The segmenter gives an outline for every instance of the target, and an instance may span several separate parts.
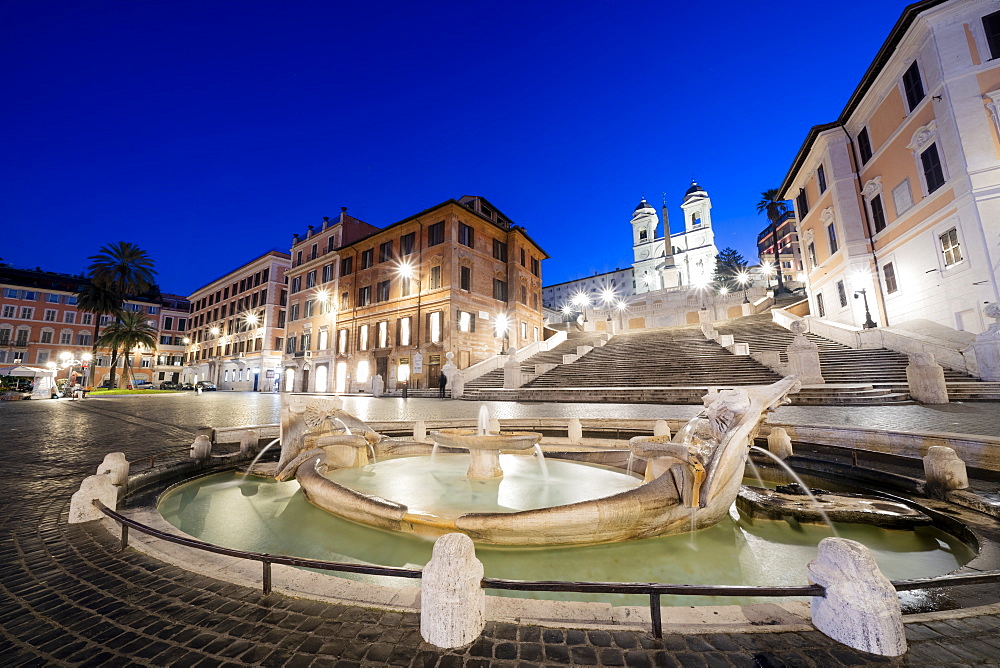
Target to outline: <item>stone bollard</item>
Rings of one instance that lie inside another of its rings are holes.
[[[522,376],[520,363],[511,354],[503,367],[503,385],[504,389],[516,389],[522,386],[524,381]]]
[[[417,420],[413,426],[413,440],[418,442],[422,442],[426,440],[426,436],[427,434],[425,422],[422,420]]]
[[[788,374],[798,376],[800,381],[803,385],[825,384],[821,371],[821,365],[817,345],[808,340],[805,334],[807,327],[802,321],[795,320],[790,325],[790,329],[796,336],[786,350],[788,361]]]
[[[917,352],[909,354],[909,363],[905,370],[908,384],[908,391],[912,398],[922,403],[929,404],[948,404],[949,400],[943,367],[937,364],[932,353]]]
[[[572,443],[579,443],[582,439],[582,425],[579,419],[574,418],[569,421],[567,433],[569,441]]]
[[[983,310],[984,315],[995,320],[984,333],[977,335],[971,346],[975,353],[976,362],[979,376],[983,381],[1000,381],[1000,303],[994,302],[986,305]]]
[[[824,538],[819,545],[819,555],[806,566],[810,582],[825,586],[825,596],[811,598],[812,620],[817,629],[833,639],[855,649],[883,656],[900,656],[906,652],[907,646],[898,596],[890,581],[880,571],[871,552],[863,545],[855,541],[841,538]]]
[[[212,443],[209,437],[203,434],[198,434],[192,444],[190,450],[190,457],[197,460],[205,460],[210,457],[212,448]]]
[[[119,486],[126,486],[128,477],[130,466],[123,453],[118,452],[107,454],[102,463],[97,469],[97,474],[109,476],[113,484]]]
[[[255,453],[258,448],[259,442],[258,433],[254,430],[246,430],[241,434],[240,445],[240,454],[244,456],[248,456]]]
[[[117,508],[118,488],[114,483],[111,475],[101,474],[85,477],[79,490],[72,495],[68,523],[81,523],[101,519],[105,515],[94,506],[93,502],[98,499],[106,506],[113,510]]]
[[[423,569],[420,599],[420,634],[426,642],[442,648],[455,648],[468,645],[477,639],[485,627],[485,592],[481,586],[484,570],[482,563],[476,557],[474,543],[467,535],[459,533],[449,533],[437,539],[434,545],[431,559]]]
[[[922,458],[924,467],[926,486],[929,491],[943,493],[952,490],[969,488],[966,466],[952,448],[945,446],[930,446],[926,455]]]
[[[655,422],[654,427],[653,434],[656,438],[661,436],[669,438],[671,435],[671,431],[669,425],[666,420],[660,419]]]
[[[772,427],[768,436],[768,450],[781,459],[785,459],[793,455],[793,450],[791,440],[784,428],[778,427]]]
[[[385,388],[383,379],[380,374],[376,374],[372,379],[371,384],[371,388],[372,396],[377,398],[382,396]]]

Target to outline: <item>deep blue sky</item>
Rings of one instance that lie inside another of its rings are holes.
[[[102,244],[131,240],[152,254],[164,292],[186,294],[273,247],[287,251],[292,235],[347,206],[352,214],[380,227],[455,196],[482,194],[528,231],[552,257],[543,266],[546,285],[631,263],[630,213],[642,195],[658,206],[664,191],[678,231],[681,198],[693,175],[711,194],[718,247],[733,246],[751,259],[763,220],[752,208],[762,190],[779,185],[810,125],[834,120],[906,3],[888,0],[736,2],[395,2],[152,0],[3,0],[0,4],[1,161],[0,258],[15,265],[78,273]]]

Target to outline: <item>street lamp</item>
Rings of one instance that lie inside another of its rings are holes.
[[[495,317],[494,327],[496,336],[502,337],[502,345],[500,353],[502,355],[508,354],[509,334],[510,320],[506,313],[500,313]]]
[[[576,293],[572,300],[572,303],[581,309],[584,322],[588,322],[587,313],[586,309],[590,304],[590,297],[585,293]]]
[[[771,278],[775,271],[775,265],[769,262],[765,262],[761,264],[761,269],[765,275],[766,283],[766,287],[769,291],[771,287],[770,282]]]
[[[701,309],[706,311],[707,307],[706,296],[707,290],[711,282],[712,281],[704,276],[700,276],[694,283],[694,286],[701,296]]]
[[[619,315],[620,319],[620,326],[624,331],[624,323],[625,315],[628,309],[628,303],[623,299],[619,299],[615,305],[615,308]]]
[[[67,376],[67,383],[72,382],[73,368],[80,365],[85,371],[89,367],[93,357],[91,353],[87,352],[82,354],[79,359],[75,358],[71,352],[63,351],[59,356],[59,363],[51,361],[47,362],[47,367],[55,371],[63,369],[69,369]]]
[[[865,321],[862,326],[866,329],[876,328],[877,324],[872,320],[866,293],[866,289],[862,288],[854,292],[854,298],[857,299],[860,295],[863,299],[865,310]]]
[[[743,303],[749,303],[748,294],[747,292],[751,278],[749,273],[744,269],[737,274],[736,279],[742,288],[744,292],[744,298]]]

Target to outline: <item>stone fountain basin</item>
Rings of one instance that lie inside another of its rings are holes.
[[[823,511],[832,522],[867,524],[888,529],[912,529],[918,526],[930,526],[934,522],[929,516],[902,503],[866,495],[825,493],[817,491],[815,495]],[[805,494],[792,494],[756,487],[744,486],[737,497],[736,505],[741,514],[747,517],[774,520],[793,518],[801,522],[820,523],[826,522],[815,505]]]
[[[629,444],[630,451],[637,457],[648,459],[663,457],[670,457],[683,461],[687,461],[690,455],[690,448],[685,444],[672,442],[670,436],[637,436],[630,439]]]
[[[434,442],[445,446],[463,448],[469,450],[505,450],[518,451],[531,449],[542,440],[542,434],[536,432],[518,431],[502,431],[498,433],[479,434],[477,429],[463,428],[454,428],[430,431],[430,435]]]

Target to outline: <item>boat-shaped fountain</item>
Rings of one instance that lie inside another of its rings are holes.
[[[727,515],[737,496],[750,446],[764,416],[800,387],[794,376],[767,386],[722,390],[705,396],[705,409],[667,442],[659,437],[636,437],[631,442],[632,453],[648,461],[644,482],[622,473],[598,469],[601,475],[589,476],[595,468],[583,463],[562,462],[573,470],[561,481],[534,479],[525,484],[532,487],[569,485],[583,492],[568,503],[531,502],[521,509],[516,501],[490,512],[464,509],[461,502],[435,504],[433,509],[413,507],[389,495],[402,486],[387,471],[367,471],[367,451],[380,441],[379,435],[343,411],[336,399],[290,396],[282,412],[282,450],[277,469],[278,480],[294,476],[311,503],[340,517],[386,529],[433,536],[460,531],[480,543],[507,545],[568,545],[633,540],[709,527]],[[496,497],[520,498],[525,492],[504,489],[503,453],[534,450],[542,435],[534,432],[489,432],[481,425],[479,429],[446,429],[430,432],[437,445],[468,451],[467,484],[497,480]],[[358,475],[343,477],[343,471],[353,470],[365,478],[387,477],[374,493],[357,488]],[[428,485],[438,474],[433,457],[428,458],[425,480]],[[408,461],[407,468],[417,467],[417,462]],[[442,492],[441,497],[453,497],[451,492]]]

